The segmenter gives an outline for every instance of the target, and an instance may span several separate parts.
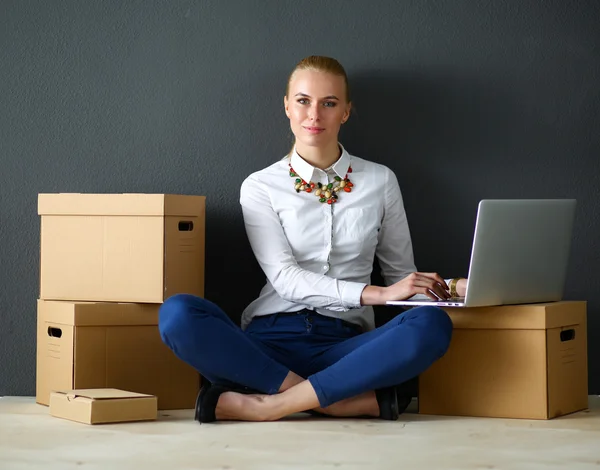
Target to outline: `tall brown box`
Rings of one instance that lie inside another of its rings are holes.
[[[548,419],[586,409],[588,404],[587,338],[586,301],[563,301],[551,303],[509,306],[445,309],[455,325],[449,352],[419,377],[419,412],[425,414],[540,419]]]
[[[62,194],[39,194],[38,199],[38,213],[41,217],[40,299],[49,300],[65,300],[161,303],[171,295],[182,292],[202,296],[204,291],[205,229],[205,197],[161,194]]]
[[[51,392],[59,390],[113,388],[158,396],[158,409],[189,409],[194,407],[200,384],[200,376],[195,370],[176,357],[161,340],[157,325],[159,304],[103,303],[48,301],[38,300],[36,402],[48,406]]]

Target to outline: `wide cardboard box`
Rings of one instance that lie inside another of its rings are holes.
[[[51,391],[79,389],[113,388],[158,396],[158,409],[193,409],[200,384],[200,377],[197,371],[179,359],[161,340],[157,325],[159,304],[95,303],[38,300],[36,402],[48,406]]]
[[[61,194],[38,194],[38,213],[41,217],[40,298],[48,300],[72,300],[161,303],[175,293],[188,293],[202,296],[204,291],[205,233],[205,197],[161,194]]]
[[[550,303],[507,306],[445,309],[453,321],[454,331],[448,352],[419,377],[419,412],[425,414],[540,419],[548,419],[586,409],[588,401],[587,338],[586,301],[562,301]]]
[[[135,393],[116,389],[90,389],[86,390],[73,390],[52,392],[50,398],[50,412],[51,416],[57,417],[88,424],[120,423],[125,422],[155,420],[157,416],[157,398],[151,395]]]

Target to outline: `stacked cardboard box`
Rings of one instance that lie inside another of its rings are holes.
[[[48,406],[51,392],[78,389],[111,388],[158,396],[158,409],[193,408],[201,377],[194,369],[181,361],[162,343],[158,329],[158,311],[163,301],[176,293],[188,293],[202,296],[204,291],[205,217],[205,197],[156,194],[40,194],[38,198],[38,213],[41,217],[40,298],[38,304],[36,402]]]

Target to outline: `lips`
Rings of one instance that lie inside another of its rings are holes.
[[[323,132],[325,130],[324,128],[316,127],[312,127],[308,126],[310,127],[304,127],[309,133],[313,133],[315,134]]]

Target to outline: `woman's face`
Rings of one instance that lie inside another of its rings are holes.
[[[350,112],[351,104],[346,101],[346,86],[343,77],[324,72],[311,70],[298,70],[293,75],[289,85],[289,94],[284,99],[285,111],[290,121],[291,129],[296,138],[296,143],[303,146],[320,147],[326,147],[333,142],[337,144],[340,125],[348,119]]]

